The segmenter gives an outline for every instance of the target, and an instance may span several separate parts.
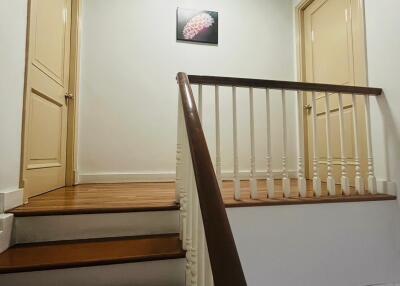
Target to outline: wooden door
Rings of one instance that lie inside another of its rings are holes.
[[[363,36],[356,28],[360,26],[362,6],[358,5],[359,1],[341,0],[315,0],[305,9],[303,18],[304,46],[305,80],[309,82],[326,83],[345,85],[366,85],[366,78],[363,60]],[[326,116],[325,93],[316,93],[317,133],[317,152],[319,171],[322,180],[326,182],[327,174],[327,156]],[[341,168],[341,157],[338,94],[328,94],[330,104],[331,131],[332,169],[336,184],[340,184]],[[351,95],[343,95],[344,120],[345,155],[348,165],[347,169],[351,185],[354,185],[355,162],[354,161],[355,153],[353,119],[353,110]],[[311,100],[311,95],[307,94],[306,99],[308,110],[307,115],[308,129],[308,169],[312,171],[313,157],[312,123]],[[365,142],[365,127],[358,126],[359,142]],[[360,122],[364,122],[364,115],[361,101],[357,110]],[[365,157],[365,144],[360,144],[360,157]],[[361,164],[363,174],[366,170],[366,162],[362,159]],[[312,172],[308,171],[308,179],[312,178]]]
[[[65,186],[67,118],[67,109],[69,74],[70,34],[71,16],[71,0],[30,0],[30,7],[26,91],[24,110],[23,164],[22,174],[25,196],[27,198],[61,187]]]

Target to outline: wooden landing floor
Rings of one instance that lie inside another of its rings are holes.
[[[120,212],[146,211],[167,210],[178,210],[180,206],[175,203],[175,183],[135,183],[113,184],[92,184],[80,185],[73,187],[66,187],[31,198],[27,204],[10,211],[18,216],[69,214],[105,213]],[[231,181],[224,181],[222,193],[226,207],[237,207],[271,205],[307,204],[345,202],[387,200],[396,200],[395,196],[379,194],[375,195],[362,195],[340,196],[340,186],[337,185],[338,196],[326,196],[326,186],[323,184],[323,192],[325,196],[318,198],[312,197],[312,182],[307,181],[308,198],[283,198],[282,191],[281,181],[276,180],[276,190],[280,198],[274,199],[267,199],[266,180],[258,180],[259,199],[256,200],[250,199],[249,185],[248,181],[241,181],[242,197],[240,201],[233,200],[233,185]],[[297,184],[297,180],[292,180],[291,183],[294,196],[296,194]]]

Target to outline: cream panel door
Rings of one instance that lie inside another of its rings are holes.
[[[27,198],[61,187],[65,186],[66,137],[67,125],[67,103],[69,67],[71,0],[31,0],[30,9],[28,56],[27,65],[27,92],[25,102],[24,137],[23,175],[25,196]]]
[[[315,0],[304,12],[305,73],[307,82],[326,83],[345,85],[355,85],[354,51],[353,46],[355,40],[353,36],[351,12],[352,4],[350,0]],[[317,131],[317,151],[319,162],[320,176],[322,180],[326,182],[327,172],[326,127],[325,93],[316,93]],[[331,134],[331,140],[333,163],[333,175],[337,184],[340,183],[341,167],[340,131],[338,105],[338,94],[328,94],[330,102]],[[352,186],[354,182],[354,134],[352,117],[353,113],[350,95],[343,95],[345,126],[344,132],[345,136],[346,155],[348,162],[348,172]],[[309,170],[312,170],[312,128],[308,128],[308,138]],[[312,111],[308,111],[308,127],[312,125]],[[311,105],[311,95],[307,94],[307,103]],[[365,148],[361,145],[361,155],[365,154]],[[357,110],[361,117],[363,116],[362,110]],[[360,130],[363,137],[366,130]],[[312,174],[308,174],[310,180]],[[361,118],[358,122],[363,122]],[[362,166],[366,163],[362,161]]]

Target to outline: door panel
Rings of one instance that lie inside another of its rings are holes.
[[[31,106],[29,122],[30,137],[30,155],[28,168],[32,168],[34,164],[55,163],[61,166],[61,152],[62,144],[61,140],[62,136],[62,127],[63,110],[61,105],[47,97],[37,92],[32,91],[31,98]]]
[[[351,17],[352,1],[348,0],[314,0],[304,11],[304,28],[305,80],[309,82],[338,84],[343,85],[356,85],[355,78],[363,78],[356,74],[363,71],[358,68],[354,69],[355,56],[353,47],[359,40],[353,33],[354,21],[360,21]],[[325,93],[316,93],[317,133],[317,151],[319,166],[319,171],[322,181],[326,181],[327,173],[327,149]],[[338,94],[327,94],[330,103],[331,145],[333,164],[333,173],[336,183],[340,183],[341,169],[341,157]],[[348,163],[347,171],[352,185],[354,183],[354,159],[355,155],[352,100],[350,95],[343,95],[344,120],[345,152]],[[312,138],[312,114],[310,110],[307,114],[308,138],[309,170],[312,170],[313,143]],[[359,126],[360,134],[360,142],[365,142],[365,126]],[[363,122],[362,101],[358,105],[359,122]],[[311,93],[306,93],[306,102],[311,105]],[[360,150],[360,156],[365,155],[365,146],[361,145]],[[365,160],[361,160],[362,170],[366,172]],[[366,85],[366,82],[357,82],[358,85]],[[307,178],[313,178],[310,171]]]
[[[352,44],[351,27],[346,20],[346,12],[348,8],[348,0],[324,0],[315,2],[315,8],[311,8],[309,17],[311,18],[310,20],[312,35],[312,77],[314,82],[319,82],[346,85],[353,84]]]
[[[68,1],[62,0],[41,0],[36,2],[36,25],[34,38],[35,44],[32,48],[32,52],[34,56],[32,63],[44,72],[46,75],[62,85],[65,83],[64,74],[64,66],[67,49],[66,48],[66,36],[69,22],[66,21],[67,13],[67,9],[66,5]]]
[[[30,10],[29,39],[27,69],[27,92],[25,100],[23,174],[25,197],[28,198],[64,186],[65,182],[66,140],[67,122],[67,104],[65,96],[68,90],[70,36],[70,26],[71,0],[31,0]]]

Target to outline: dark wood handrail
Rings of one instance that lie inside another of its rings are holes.
[[[209,76],[189,75],[188,77],[191,84],[215,85],[224,86],[247,87],[292,90],[322,92],[324,92],[354,94],[358,94],[378,96],[382,94],[382,89],[378,88],[354,86],[336,85],[331,84],[311,83],[302,82],[284,81],[271,80],[255,79],[243,78],[223,77]]]
[[[189,143],[200,206],[211,265],[215,286],[243,286],[247,285],[228,218],[212,163],[197,109],[188,77],[185,73],[178,73],[177,77],[183,108],[188,140]]]

